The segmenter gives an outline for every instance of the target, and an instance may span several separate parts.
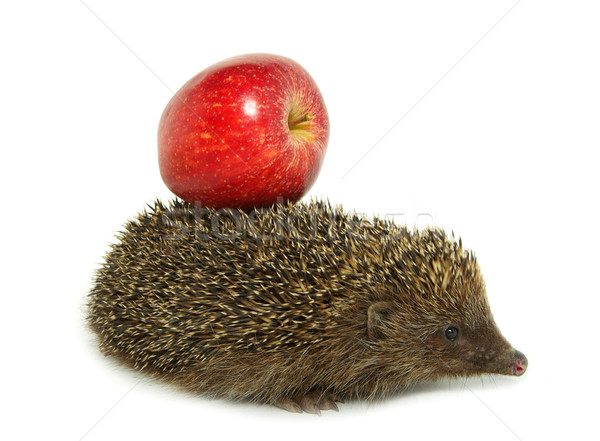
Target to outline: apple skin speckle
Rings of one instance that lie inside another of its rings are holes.
[[[321,93],[311,76],[297,62],[285,57],[266,54],[249,54],[228,59],[207,68],[188,81],[167,104],[160,121],[158,132],[158,153],[161,176],[171,191],[188,202],[216,208],[240,208],[246,210],[273,205],[279,199],[295,201],[301,198],[315,182],[322,165],[329,136],[329,119]],[[310,116],[291,129],[290,114]]]

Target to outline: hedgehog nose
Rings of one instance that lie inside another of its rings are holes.
[[[515,350],[513,357],[513,375],[518,376],[523,375],[526,370],[528,365],[528,361],[526,357],[521,351]]]

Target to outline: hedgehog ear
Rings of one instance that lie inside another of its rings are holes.
[[[385,337],[388,320],[388,318],[393,309],[391,302],[379,301],[370,305],[367,312],[367,334],[370,339],[376,339]]]

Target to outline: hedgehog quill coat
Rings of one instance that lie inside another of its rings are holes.
[[[98,335],[101,350],[132,367],[206,396],[273,404],[289,410],[313,412],[337,407],[334,401],[383,398],[423,381],[488,373],[519,375],[525,371],[527,359],[507,342],[496,327],[487,302],[484,283],[474,256],[441,230],[412,231],[381,219],[368,220],[322,202],[282,204],[248,214],[237,210],[210,210],[174,200],[168,207],[158,202],[127,224],[99,270],[89,298],[89,325]]]

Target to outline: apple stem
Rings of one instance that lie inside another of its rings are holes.
[[[295,114],[292,112],[288,120],[288,125],[290,129],[291,130],[303,128],[302,123],[308,122],[313,119],[313,117],[311,113],[301,114],[303,115]]]

